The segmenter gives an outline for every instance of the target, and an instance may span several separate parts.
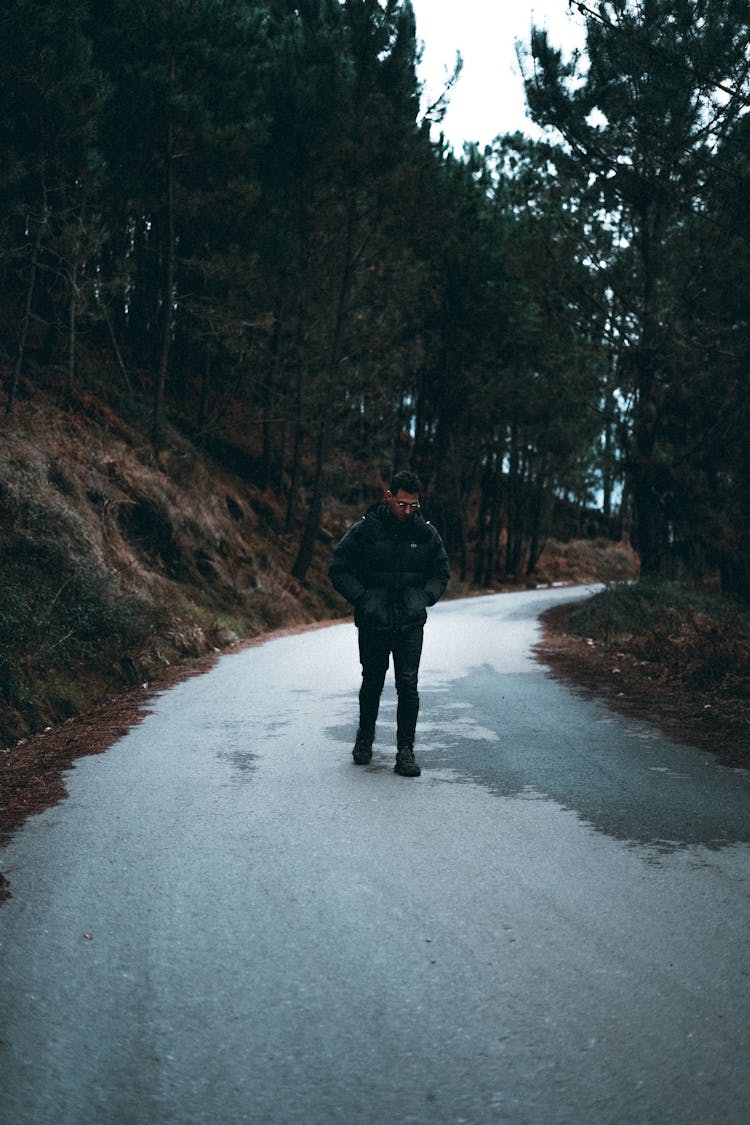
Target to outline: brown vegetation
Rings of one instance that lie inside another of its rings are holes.
[[[293,549],[281,531],[281,513],[274,496],[225,471],[176,434],[157,464],[140,436],[108,412],[91,419],[80,409],[61,412],[28,404],[2,423],[0,454],[0,519],[3,525],[0,627],[4,684],[0,693],[0,745],[5,745],[104,700],[112,693],[154,680],[175,663],[200,656],[277,627],[312,622],[335,612],[334,598],[320,580],[302,587],[289,577]]]
[[[625,592],[626,610],[611,603],[618,601],[618,591],[608,591],[583,606],[577,604],[558,607],[545,614],[543,641],[538,647],[538,656],[560,678],[577,689],[604,699],[610,706],[654,724],[676,740],[713,752],[725,766],[750,767],[750,615],[741,607],[730,613],[726,605],[695,595],[679,607],[665,605],[663,589],[652,600],[637,593],[638,587]]]

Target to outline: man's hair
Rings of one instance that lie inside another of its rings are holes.
[[[408,470],[401,470],[393,475],[390,485],[390,493],[395,496],[399,489],[408,494],[414,494],[421,495],[422,490],[422,486],[420,481],[416,474]]]

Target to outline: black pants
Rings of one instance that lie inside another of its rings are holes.
[[[373,737],[379,708],[380,699],[392,652],[397,696],[397,745],[413,745],[419,708],[418,676],[423,640],[423,625],[416,625],[400,631],[389,631],[359,628],[359,651],[362,668],[362,682],[359,695],[360,719],[360,732],[367,737]]]

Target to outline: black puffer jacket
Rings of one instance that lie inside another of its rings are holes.
[[[427,617],[426,607],[434,604],[444,592],[450,577],[447,554],[438,531],[418,513],[403,521],[395,520],[386,502],[382,501],[369,508],[365,515],[350,528],[335,548],[329,568],[329,575],[334,586],[355,608],[355,622],[358,627],[397,630],[424,623]]]

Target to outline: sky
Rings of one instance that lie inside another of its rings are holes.
[[[463,70],[450,96],[450,106],[442,127],[447,139],[457,153],[461,153],[464,141],[478,141],[482,146],[489,143],[499,134],[519,130],[537,138],[541,133],[526,116],[523,83],[516,56],[515,42],[519,39],[528,46],[532,24],[547,28],[552,43],[568,54],[574,47],[583,45],[582,21],[577,12],[569,10],[568,0],[411,0],[416,19],[417,37],[425,46],[418,76],[424,85],[423,106],[437,99],[454,67],[457,50],[463,55]]]

